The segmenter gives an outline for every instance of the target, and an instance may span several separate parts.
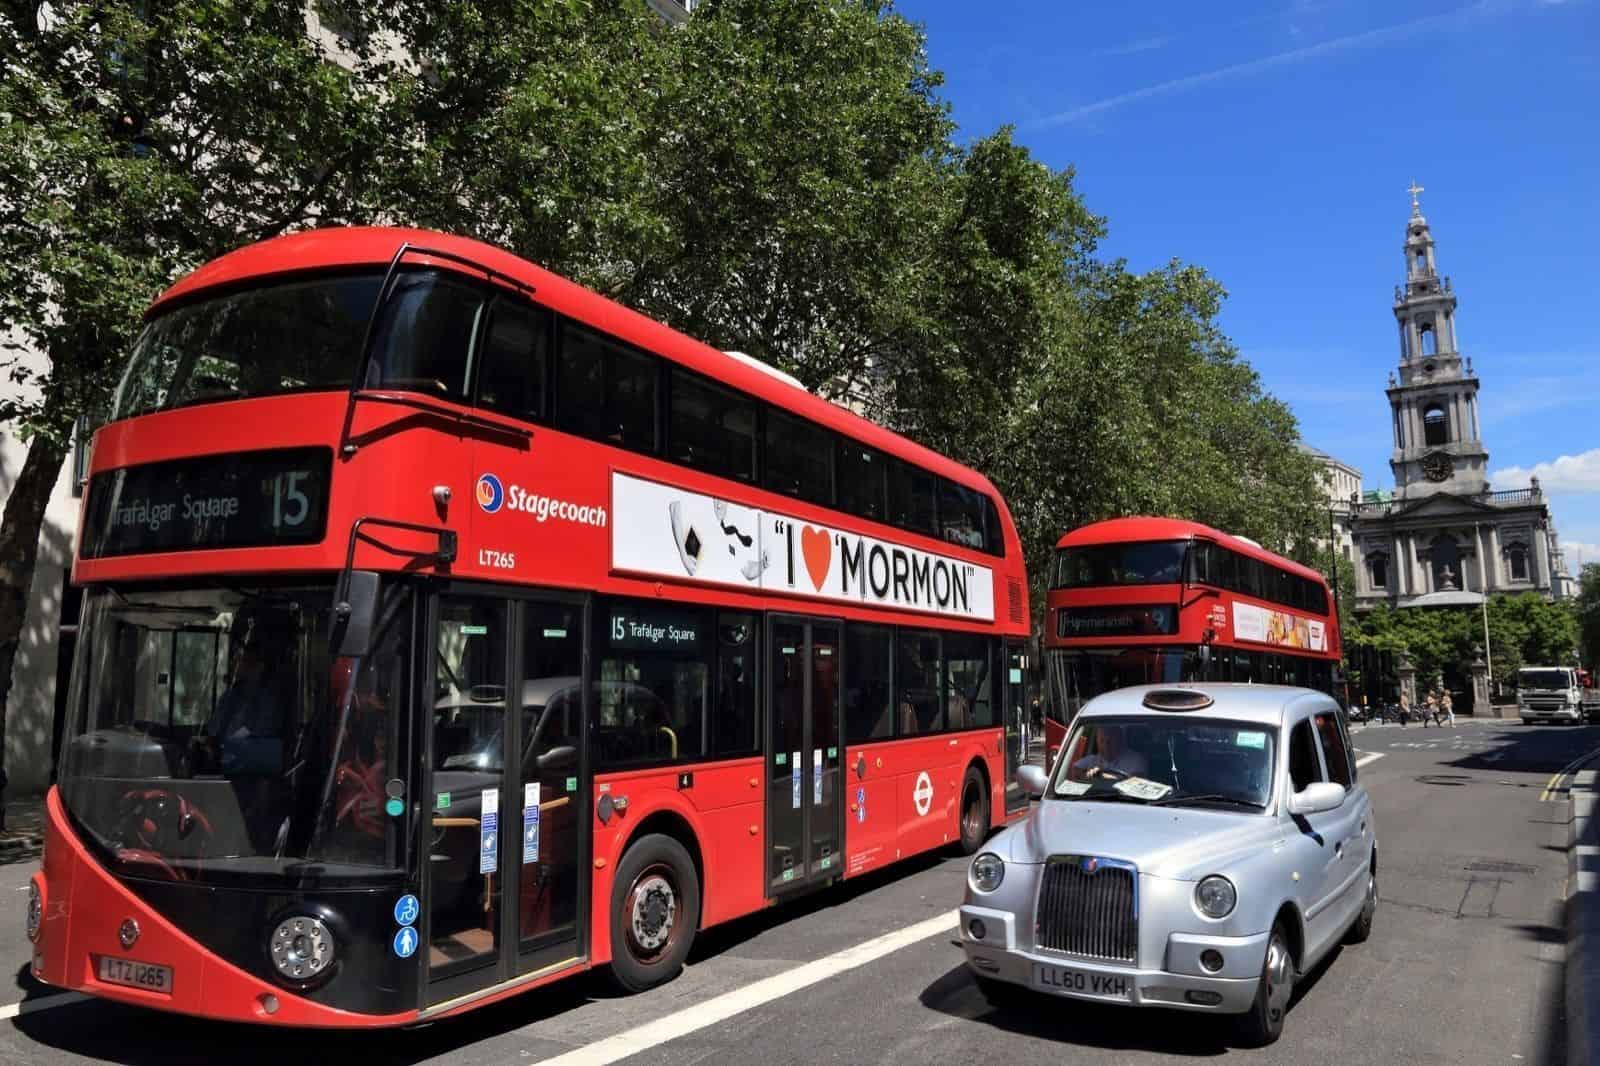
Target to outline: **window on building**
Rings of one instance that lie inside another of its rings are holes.
[[[1513,543],[1508,545],[1505,552],[1508,562],[1511,581],[1525,581],[1529,580],[1528,553],[1526,546],[1519,543]]]
[[[1426,408],[1423,416],[1425,440],[1427,445],[1442,445],[1448,443],[1449,436],[1447,415],[1443,407],[1437,404],[1433,404]]]
[[[1385,589],[1388,585],[1388,575],[1389,563],[1388,556],[1382,552],[1368,556],[1368,564],[1371,586],[1375,589]]]
[[[1437,354],[1437,344],[1434,330],[1431,324],[1424,324],[1421,328],[1420,335],[1422,354],[1427,357]]]

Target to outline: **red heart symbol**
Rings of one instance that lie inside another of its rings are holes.
[[[801,534],[801,543],[803,555],[807,570],[816,589],[821,591],[831,566],[831,538],[825,530],[814,529],[808,525],[803,528]]]

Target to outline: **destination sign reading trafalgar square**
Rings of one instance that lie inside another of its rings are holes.
[[[82,554],[89,558],[168,551],[306,544],[321,541],[325,531],[332,454],[328,448],[299,448],[212,456],[136,466],[100,473],[91,482],[82,546]]]
[[[994,620],[993,572],[989,567],[773,512],[614,472],[612,476],[612,567],[618,570],[743,588],[922,611],[975,620]]]

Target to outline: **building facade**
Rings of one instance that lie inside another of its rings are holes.
[[[1386,388],[1391,410],[1393,494],[1368,494],[1352,512],[1352,536],[1356,557],[1357,610],[1386,603],[1399,607],[1477,604],[1486,594],[1534,591],[1553,599],[1566,594],[1568,580],[1551,511],[1536,478],[1527,486],[1495,492],[1488,481],[1488,452],[1482,438],[1479,405],[1479,380],[1469,359],[1461,354],[1456,320],[1457,300],[1449,277],[1438,274],[1434,240],[1413,189],[1412,211],[1404,232],[1405,282],[1395,288],[1393,310],[1398,326],[1399,361]]]
[[[1333,547],[1343,561],[1353,560],[1352,520],[1355,508],[1355,502],[1361,493],[1362,475],[1359,470],[1340,460],[1302,442],[1298,446],[1301,451],[1316,460],[1322,468],[1322,479],[1334,542]]]

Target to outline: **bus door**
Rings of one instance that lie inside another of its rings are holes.
[[[768,856],[767,871],[769,896],[842,875],[841,763],[842,745],[840,737],[841,627],[839,622],[775,617],[768,627],[770,649],[769,692],[766,735]]]
[[[586,603],[582,596],[450,592],[437,598],[432,619],[431,713],[427,742],[429,777],[422,844],[427,866],[416,950],[426,953],[427,1005],[438,1004],[532,973],[574,963],[583,956],[580,916],[587,907],[584,850],[589,846],[583,792]]]

